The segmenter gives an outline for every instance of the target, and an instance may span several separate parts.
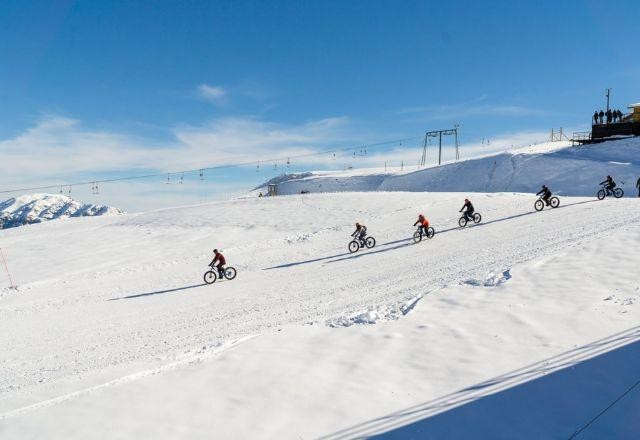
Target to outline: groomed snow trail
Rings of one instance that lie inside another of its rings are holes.
[[[87,389],[144,370],[152,370],[182,358],[247,336],[277,329],[286,324],[318,323],[344,326],[361,320],[363,314],[380,320],[401,317],[407,303],[440,287],[475,280],[485,280],[507,271],[511,266],[640,222],[636,200],[630,199],[597,201],[593,198],[563,198],[558,210],[533,211],[534,196],[519,194],[470,195],[477,210],[483,214],[483,224],[462,229],[457,226],[458,212],[466,193],[344,193],[262,199],[246,199],[111,218],[71,219],[6,231],[2,247],[8,251],[20,290],[17,294],[7,289],[0,291],[0,343],[4,349],[0,365],[0,412],[7,413],[59,396],[62,391]],[[221,248],[239,274],[235,281],[203,286],[201,280],[213,247]],[[379,244],[374,249],[349,255],[346,246],[356,220],[364,222]],[[410,239],[418,212],[425,213],[437,231],[434,239],[415,244]]]

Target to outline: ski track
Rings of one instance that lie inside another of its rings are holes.
[[[109,387],[127,383],[146,377],[175,369],[182,366],[204,361],[204,360],[221,354],[235,347],[240,344],[254,338],[250,336],[223,344],[207,351],[207,346],[193,355],[184,356],[180,359],[163,365],[159,367],[124,376],[92,387],[83,389],[50,399],[38,402],[34,404],[3,413],[0,413],[0,420],[18,416],[43,408],[61,403],[73,398],[79,397]]]
[[[5,293],[0,298],[0,339],[7,348],[0,364],[0,419],[22,413],[15,409],[14,399],[25,401],[54,392],[56,384],[91,379],[93,374],[147,362],[160,362],[166,365],[128,374],[85,389],[97,389],[159,372],[180,364],[182,357],[202,347],[218,346],[290,324],[325,322],[328,326],[369,310],[394,319],[413,308],[421,296],[470,279],[485,279],[490,272],[502,272],[515,265],[637,223],[640,219],[632,200],[561,199],[561,208],[533,213],[534,195],[477,195],[473,200],[484,219],[482,224],[461,229],[457,227],[457,216],[449,217],[463,196],[395,193],[311,195],[314,207],[331,212],[331,226],[313,229],[322,222],[316,209],[302,214],[303,219],[270,226],[276,231],[267,242],[256,240],[251,228],[235,243],[225,248],[231,264],[240,270],[237,280],[199,287],[209,257],[201,248],[216,235],[196,233],[185,246],[198,251],[171,259],[175,239],[183,240],[188,227],[176,221],[203,207],[170,211],[176,223],[158,221],[163,213],[136,215],[123,219],[76,225],[93,234],[136,236],[142,226],[164,237],[148,258],[115,251],[119,245],[87,250],[85,242],[71,247],[62,264],[92,256],[91,264],[58,277],[55,268],[22,286],[18,300]],[[254,200],[208,206],[214,211],[222,207],[220,224],[241,225],[247,208],[263,214],[302,205],[297,197],[286,197],[279,200],[267,200],[256,208]],[[365,221],[378,243],[374,249],[349,254],[346,248],[353,218]],[[426,208],[437,234],[433,239],[414,244],[410,239],[414,214]],[[44,240],[51,234],[73,234],[54,222],[29,230]],[[81,391],[24,406],[30,410],[78,396]],[[20,321],[39,316],[48,324],[27,330]],[[33,247],[27,234],[16,233],[13,239],[29,252]],[[336,208],[336,197],[340,197],[343,208]],[[143,239],[138,245],[142,250],[147,242]],[[371,204],[382,208],[366,210]]]

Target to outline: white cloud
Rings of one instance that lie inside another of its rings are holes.
[[[355,157],[350,153],[339,154],[336,159],[336,163],[353,166],[354,168],[371,167],[378,168],[383,167],[386,161],[389,167],[397,167],[404,163],[405,169],[417,169],[422,153],[422,139],[406,143],[401,147],[397,145],[390,145],[382,150],[375,149],[367,151],[367,156],[361,156],[357,150]],[[481,140],[466,143],[463,139],[459,149],[461,159],[467,159],[514,149],[547,142],[549,138],[549,133],[540,131],[522,131],[511,133],[503,133]],[[443,162],[455,160],[455,150],[453,137],[443,137]],[[437,143],[427,145],[427,165],[437,164]]]
[[[55,116],[48,116],[15,138],[0,141],[0,184],[4,186],[49,183],[55,178],[67,181],[73,176],[86,176],[89,181],[102,173],[114,173],[127,175],[151,171],[162,172],[204,168],[223,164],[251,162],[271,162],[270,159],[291,157],[363,143],[362,135],[355,132],[347,117],[334,117],[297,124],[281,124],[257,118],[218,118],[203,126],[183,125],[173,129],[174,139],[162,144],[122,134],[88,129],[78,120]],[[384,164],[384,160],[418,162],[421,142],[419,138],[403,146],[389,145],[368,149],[366,157],[360,156],[359,147],[354,147],[356,157],[349,151],[336,154],[337,162],[364,164],[379,166]],[[502,150],[541,141],[549,137],[547,132],[521,132],[493,136],[488,143],[466,143],[462,137],[461,153],[464,157]],[[296,161],[321,167],[335,165],[333,155],[327,154]]]
[[[51,183],[53,178],[68,179],[72,176],[86,176],[90,179],[101,173],[110,172],[129,174],[143,170],[171,171],[186,169],[195,169],[223,164],[254,161],[305,154],[356,138],[351,131],[349,120],[343,117],[330,118],[298,124],[280,124],[255,118],[220,118],[202,126],[184,125],[173,129],[174,139],[163,144],[123,134],[88,129],[78,120],[56,116],[48,116],[15,138],[0,141],[0,185],[34,184]]]
[[[227,90],[220,86],[213,86],[206,84],[202,84],[197,87],[197,93],[201,98],[206,100],[217,104],[221,104],[225,102],[228,95]]]

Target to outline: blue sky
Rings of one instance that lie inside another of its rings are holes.
[[[535,141],[552,127],[587,128],[594,109],[604,106],[604,89],[612,86],[612,106],[624,109],[628,103],[639,101],[640,60],[636,55],[640,3],[636,1],[495,1],[489,2],[467,1],[320,1],[316,2],[252,1],[52,1],[4,0],[0,5],[0,152],[12,160],[0,160],[0,187],[151,170],[172,170],[253,158],[264,158],[415,135],[460,123],[463,147],[478,144],[482,138],[504,138],[506,143]]]

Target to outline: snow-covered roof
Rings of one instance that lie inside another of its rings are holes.
[[[627,107],[630,108],[635,108],[640,107],[640,101],[639,103],[631,104]]]

